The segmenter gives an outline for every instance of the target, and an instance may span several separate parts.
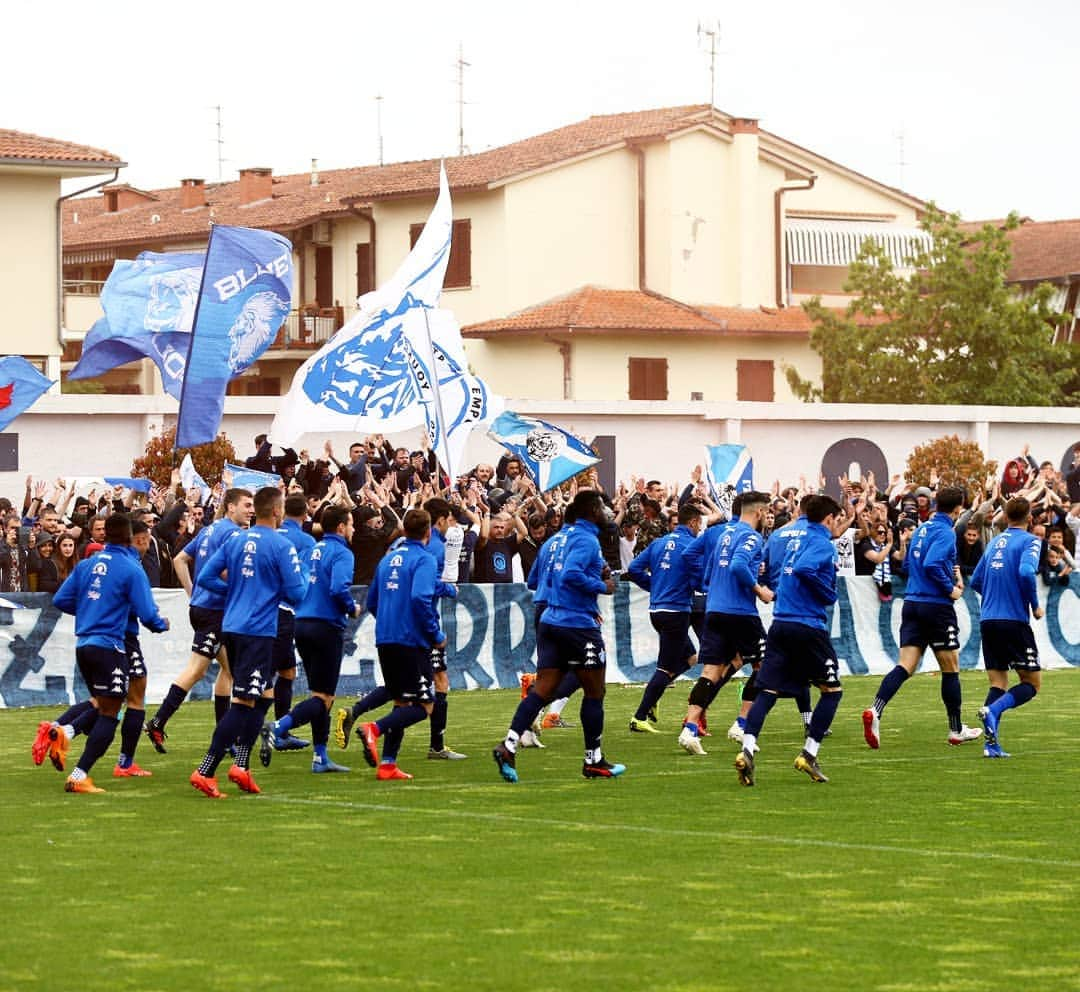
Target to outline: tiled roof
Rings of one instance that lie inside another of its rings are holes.
[[[550,332],[621,333],[640,331],[651,333],[686,333],[729,336],[764,335],[807,336],[813,324],[800,307],[794,307],[781,310],[707,306],[694,307],[651,292],[605,289],[593,286],[585,286],[565,296],[550,300],[507,317],[474,324],[462,329],[463,336],[469,338],[496,338],[525,336]]]
[[[125,165],[119,157],[108,151],[65,141],[7,129],[0,129],[0,162],[68,162],[74,164],[92,163],[115,167]]]
[[[1080,274],[1080,219],[1025,223],[1008,233],[1014,255],[1009,274],[1010,281],[1046,280]]]

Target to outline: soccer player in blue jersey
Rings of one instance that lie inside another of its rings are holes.
[[[757,605],[758,601],[767,603],[773,601],[773,593],[760,579],[764,540],[758,530],[769,504],[769,495],[751,491],[738,495],[732,509],[739,513],[738,520],[721,525],[717,536],[709,535],[712,548],[701,562],[697,581],[706,591],[706,612],[699,656],[703,666],[702,674],[691,691],[687,713],[677,742],[691,754],[706,755],[699,738],[701,717],[719,690],[745,664],[755,665],[760,661],[766,636]]]
[[[244,489],[234,488],[226,491],[224,498],[224,517],[203,528],[173,559],[176,574],[190,598],[189,620],[194,632],[190,659],[187,666],[170,686],[165,698],[152,718],[146,722],[144,729],[157,753],[165,754],[166,726],[170,718],[180,707],[193,687],[204,677],[212,661],[218,658],[221,668],[214,688],[215,716],[219,721],[228,707],[231,682],[228,675],[227,652],[222,648],[221,627],[225,601],[223,593],[195,586],[195,581],[203,564],[233,533],[249,525],[253,510],[252,494]]]
[[[274,650],[276,674],[273,687],[275,720],[281,719],[292,709],[292,693],[296,672],[295,613],[288,604],[282,602],[279,606],[277,631]],[[303,493],[295,493],[285,498],[285,517],[278,531],[290,540],[303,564],[308,566],[308,556],[316,543],[314,538],[302,529],[307,516],[307,501]],[[308,747],[310,742],[295,737],[290,732],[279,736],[274,736],[271,743],[274,750],[296,750]],[[269,763],[269,752],[259,755],[265,764]]]
[[[425,510],[413,509],[406,513],[403,521],[404,539],[390,548],[378,566],[368,592],[367,609],[376,619],[375,638],[383,680],[395,702],[392,711],[375,722],[364,723],[360,728],[366,762],[377,770],[376,778],[384,781],[407,780],[413,777],[399,768],[397,762],[406,729],[430,716],[434,707],[433,673],[431,655],[433,648],[445,648],[446,641],[435,606],[438,577],[435,558],[426,552],[431,530],[431,517]],[[381,760],[377,742],[381,737],[383,741]]]
[[[741,750],[734,762],[742,785],[754,786],[756,742],[768,715],[780,694],[792,696],[807,685],[817,685],[821,694],[812,714],[803,748],[795,760],[794,769],[807,773],[814,782],[828,782],[817,760],[820,744],[830,727],[842,695],[838,660],[827,628],[828,608],[835,602],[837,577],[832,539],[846,529],[848,517],[842,507],[828,495],[815,495],[804,502],[806,536],[790,539],[782,568],[774,613],[758,678],[760,690],[747,717]]]
[[[263,725],[263,716],[272,701],[273,654],[279,604],[284,601],[294,606],[302,602],[308,587],[307,575],[291,542],[276,530],[284,516],[283,498],[278,488],[268,487],[258,490],[253,499],[255,525],[223,543],[200,567],[195,585],[226,596],[221,628],[229,654],[233,685],[231,704],[215,729],[207,753],[189,780],[192,786],[211,798],[224,798],[216,780],[216,770],[228,749],[235,746],[236,762],[229,772],[229,779],[243,791],[255,794],[260,791],[247,766],[250,750]]]
[[[516,754],[521,735],[531,726],[541,708],[552,699],[562,679],[569,670],[576,670],[584,695],[580,712],[586,751],[581,773],[587,778],[612,778],[625,773],[625,766],[605,760],[601,745],[604,716],[606,654],[600,627],[597,595],[613,593],[616,584],[605,564],[598,539],[599,529],[605,519],[603,502],[597,491],[585,490],[577,493],[566,516],[574,522],[560,531],[552,543],[546,581],[546,607],[537,634],[537,679],[517,708],[504,741],[493,749],[493,756],[503,780],[517,783]]]
[[[958,625],[954,603],[963,595],[964,586],[957,563],[957,549],[954,524],[964,510],[966,491],[958,486],[938,489],[934,515],[916,529],[909,543],[906,557],[907,585],[901,617],[899,662],[882,680],[872,706],[862,712],[865,742],[874,750],[880,747],[880,719],[887,704],[916,670],[928,646],[932,649],[941,672],[940,690],[949,725],[948,745],[960,745],[979,738],[983,731],[963,725],[961,717],[962,694],[959,673],[959,646]]]
[[[293,728],[311,723],[314,748],[312,771],[316,773],[349,772],[349,768],[334,763],[327,754],[330,726],[330,714],[336,693],[343,652],[346,618],[359,615],[360,607],[353,599],[350,591],[355,559],[350,546],[354,529],[351,511],[344,507],[329,506],[322,513],[323,538],[304,555],[309,569],[309,587],[303,601],[296,610],[295,638],[312,696],[272,723],[267,735],[278,741],[284,740]]]
[[[75,793],[98,793],[106,791],[95,786],[88,774],[96,761],[104,755],[113,741],[119,723],[118,714],[127,696],[129,675],[129,659],[125,646],[125,634],[132,611],[149,630],[161,633],[169,628],[168,621],[160,615],[147,578],[137,558],[130,554],[131,522],[125,515],[113,514],[105,520],[105,550],[82,561],[54,595],[53,602],[58,609],[75,615],[76,655],[79,670],[90,692],[97,717],[88,731],[85,748],[65,784],[65,791]],[[66,750],[67,736],[62,733],[55,743]]]
[[[637,709],[629,724],[631,732],[660,733],[648,717],[672,682],[696,663],[697,651],[689,636],[694,583],[684,559],[685,553],[698,536],[702,522],[702,512],[692,503],[685,503],[679,510],[677,527],[666,537],[653,540],[628,566],[627,575],[632,582],[649,592],[650,621],[659,638],[659,650],[656,670],[646,685]]]
[[[999,722],[1005,711],[1025,704],[1035,697],[1041,686],[1041,669],[1030,618],[1040,619],[1044,613],[1038,602],[1037,579],[1042,541],[1029,532],[1031,506],[1026,498],[1016,497],[1005,504],[1007,529],[990,543],[971,577],[971,587],[982,596],[980,626],[984,664],[991,685],[984,706],[978,711],[984,730],[984,755],[989,758],[1006,758],[1010,755],[1002,749],[998,735]],[[1016,671],[1019,682],[1008,689],[1009,669]]]

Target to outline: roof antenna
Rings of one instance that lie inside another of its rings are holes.
[[[218,182],[221,183],[223,179],[223,162],[227,160],[223,156],[224,141],[222,127],[222,108],[220,104],[214,107],[216,111],[216,134]]]
[[[383,97],[381,94],[375,96],[377,116],[378,159],[379,166],[384,166],[384,150],[382,124],[382,114],[381,109]]]
[[[717,48],[717,42],[720,36],[720,20],[703,23],[699,20],[697,27],[697,35],[699,48],[703,45],[703,39],[708,39],[706,49],[710,62],[710,75],[709,104],[711,108],[715,108],[716,104],[715,93],[716,57],[718,53]]]
[[[902,123],[899,130],[895,135],[898,148],[898,171],[899,175],[898,188],[904,189],[905,183],[905,168],[907,164],[905,157],[905,146],[906,132]]]
[[[466,154],[467,149],[464,138],[464,125],[463,118],[465,102],[464,97],[464,72],[471,64],[464,61],[462,45],[460,41],[456,66],[458,73],[457,79],[458,95],[458,114],[459,118],[458,137],[458,156]]]

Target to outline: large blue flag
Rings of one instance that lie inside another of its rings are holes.
[[[203,252],[165,253],[143,252],[135,260],[117,260],[103,287],[100,300],[106,315],[96,322],[84,339],[81,358],[69,375],[70,379],[93,378],[112,368],[147,357],[154,361],[160,371],[165,391],[175,399],[180,398],[191,332],[205,257]]]
[[[230,488],[237,488],[246,489],[253,493],[259,489],[270,486],[276,486],[282,481],[279,475],[252,469],[230,463],[226,463],[223,470],[223,475],[228,474]]]
[[[585,469],[601,461],[584,442],[556,426],[538,419],[528,418],[507,410],[497,417],[488,430],[488,436],[502,445],[514,455],[522,460],[524,466],[541,491],[552,489]]]
[[[744,445],[736,444],[718,445],[705,445],[706,463],[706,481],[710,488],[712,497],[726,518],[731,518],[731,508],[735,494],[753,490],[753,463],[748,450]]]
[[[103,477],[105,482],[111,485],[120,485],[128,489],[142,493],[149,494],[152,488],[152,482],[149,478],[135,477]]]
[[[219,225],[212,229],[190,343],[177,423],[175,447],[184,448],[212,442],[218,433],[228,381],[251,365],[270,345],[292,305],[292,245],[286,238],[269,231]]]
[[[53,381],[49,379],[23,357],[19,356],[0,357],[0,431],[6,429],[8,425],[24,412],[53,385]]]

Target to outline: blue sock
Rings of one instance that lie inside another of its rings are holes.
[[[279,719],[288,714],[292,706],[293,684],[293,679],[283,677],[279,674],[276,678],[274,684],[274,706],[275,718]]]
[[[566,698],[572,695],[580,686],[580,681],[576,673],[571,670],[564,675],[551,698],[555,699]]]
[[[392,696],[384,685],[365,695],[352,706],[352,715],[355,721],[361,715],[371,710],[380,708],[392,701]]]
[[[408,727],[423,720],[427,717],[427,713],[421,705],[415,703],[407,706],[395,706],[392,711],[375,722],[382,736],[399,729],[403,731]]]
[[[947,713],[950,731],[954,733],[959,733],[962,727],[961,714],[962,694],[959,673],[943,673],[941,675],[941,684],[940,688],[941,698]]]
[[[70,707],[62,714],[57,718],[56,723],[61,726],[66,725],[74,725],[76,720],[81,716],[85,715],[89,711],[94,709],[92,702],[89,700],[85,700]]]
[[[327,745],[324,743],[317,743],[313,745],[315,760],[324,764],[328,762]]]
[[[581,701],[580,714],[586,751],[600,750],[604,721],[603,699],[586,697]]]
[[[745,730],[747,721],[745,717],[739,716],[735,719],[737,724],[741,729]]]
[[[404,736],[404,727],[396,727],[389,730],[384,737],[383,748],[381,760],[381,764],[396,764],[397,759]]]
[[[87,738],[86,744],[77,764],[78,769],[88,773],[96,761],[106,753],[113,741],[119,721],[117,717],[109,717],[99,714]]]
[[[531,688],[525,699],[521,700],[515,712],[510,725],[510,729],[519,735],[530,727],[546,703],[546,701]]]
[[[203,775],[213,777],[226,751],[246,732],[249,716],[253,711],[245,706],[230,706],[230,708],[216,725],[209,748],[200,765],[198,771]]]
[[[316,722],[327,710],[322,700],[314,695],[298,704],[290,713],[275,722],[275,731],[279,737],[286,737],[292,728],[303,726],[310,723],[314,727]]]
[[[442,751],[445,747],[445,733],[447,722],[447,712],[448,708],[447,693],[436,691],[433,711],[430,718],[430,749],[434,751]]]
[[[179,708],[187,697],[188,691],[174,683],[170,685],[167,695],[159,707],[153,718],[160,726],[164,726],[171,717]]]
[[[1006,690],[991,685],[988,690],[987,695],[984,702],[984,706],[989,707],[1005,694]]]
[[[134,757],[140,737],[145,718],[145,710],[126,707],[120,728],[121,738],[121,752],[118,764],[123,768],[130,767],[134,762]]]
[[[908,671],[898,664],[882,679],[873,704],[873,709],[880,716],[888,703],[899,690],[906,680],[910,677]]]
[[[644,689],[642,697],[634,716],[638,720],[645,720],[649,712],[655,705],[672,682],[672,677],[667,673],[657,668]]]
[[[1037,695],[1036,688],[1028,683],[1020,683],[1013,686],[991,705],[990,709],[995,716],[999,718],[1005,710],[1024,705]]]
[[[769,692],[759,692],[746,718],[745,731],[755,737],[759,736],[766,718],[776,702],[778,697],[774,694]]]
[[[820,743],[824,738],[834,718],[842,696],[842,691],[836,692],[822,692],[818,701],[812,712],[811,720],[808,727],[807,736]]]

